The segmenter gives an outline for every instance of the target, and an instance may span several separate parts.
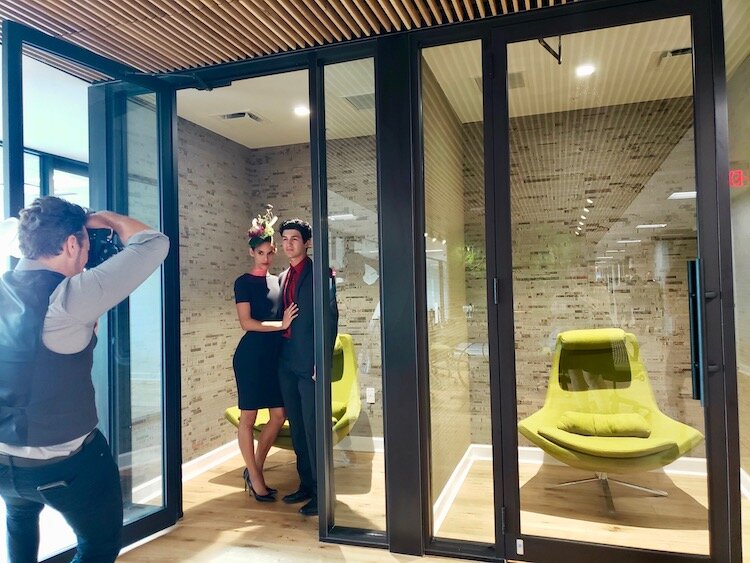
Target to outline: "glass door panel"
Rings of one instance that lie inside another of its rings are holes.
[[[421,69],[424,161],[425,255],[430,413],[432,537],[495,543],[492,446],[489,376],[484,178],[484,155],[481,40],[428,48],[422,50]]]
[[[158,94],[124,82],[117,83],[103,71],[72,59],[71,50],[83,60],[91,60],[89,52],[66,44],[66,58],[55,56],[55,39],[45,37],[43,51],[30,43],[23,46],[21,79],[24,111],[11,114],[23,125],[23,139],[4,143],[3,149],[24,158],[24,186],[4,186],[24,195],[26,205],[38,195],[53,194],[96,210],[109,209],[134,216],[157,229],[162,229],[162,169],[170,169],[159,160],[162,153],[169,163],[171,151],[162,152],[167,145],[157,126],[158,101],[171,100],[166,87]],[[100,318],[92,373],[100,429],[109,442],[120,471],[125,509],[124,543],[130,543],[175,523],[179,508],[178,483],[166,480],[167,469],[171,479],[180,472],[173,470],[180,459],[164,438],[165,429],[173,431],[178,422],[177,397],[168,394],[164,373],[166,363],[163,285],[163,271],[158,271],[114,311]],[[75,547],[76,538],[60,514],[46,507],[41,514],[39,558],[44,559]],[[96,58],[93,63],[123,73],[123,66]],[[87,165],[97,179],[91,192],[84,172]],[[7,94],[10,100],[18,99],[14,83]],[[172,405],[173,420],[166,420],[166,404]],[[13,36],[24,29],[12,27]],[[12,43],[21,57],[19,44]]]
[[[740,469],[743,553],[746,561],[750,552],[750,491],[750,331],[746,330],[750,322],[750,286],[746,282],[750,277],[750,250],[745,245],[750,236],[750,44],[746,32],[750,23],[750,5],[732,0],[723,0],[724,35],[726,62],[727,96],[729,132],[729,159],[730,175],[728,179],[731,205],[731,212],[734,283],[734,309],[736,333],[737,375],[739,417]]]
[[[688,272],[697,259],[695,152],[690,18],[679,17],[557,37],[507,45],[515,361],[519,442],[521,533],[584,542],[700,554],[709,553],[708,508],[703,407],[693,396],[701,387],[691,379],[691,289]],[[562,45],[561,64],[552,54]]]
[[[163,320],[162,291],[162,272],[160,267],[115,312],[114,328],[119,337],[115,368],[118,372],[114,414],[115,441],[123,482],[123,493],[125,500],[125,523],[136,520],[163,507],[164,499],[164,410],[162,390],[164,386],[162,343]],[[155,93],[132,93],[118,92],[115,98],[123,113],[114,134],[123,144],[125,157],[121,163],[119,180],[123,182],[118,200],[123,212],[160,231],[161,225],[158,155],[158,137]]]
[[[332,433],[333,451],[333,486],[335,499],[334,525],[378,531],[386,530],[385,467],[383,443],[383,421],[380,304],[380,282],[374,85],[374,60],[369,58],[324,66],[329,263],[336,272],[337,299],[339,309],[338,338],[333,357],[333,372],[330,379],[334,424]]]

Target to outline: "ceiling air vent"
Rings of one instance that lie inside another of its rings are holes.
[[[348,96],[344,96],[345,100],[354,107],[354,109],[358,110],[375,109],[375,100],[374,93],[369,93],[365,94]]]
[[[522,70],[521,71],[508,73],[508,77],[507,81],[508,85],[508,89],[516,89],[525,87],[525,81]],[[477,77],[474,77],[474,80],[481,93],[483,87],[482,84],[482,77],[481,76]]]
[[[248,111],[241,111],[239,112],[234,112],[226,114],[222,114],[218,116],[221,120],[226,120],[249,119],[259,123],[265,121],[262,117],[252,112]]]

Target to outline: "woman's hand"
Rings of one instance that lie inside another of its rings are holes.
[[[282,320],[282,329],[285,330],[290,326],[292,322],[298,315],[298,307],[296,303],[292,303],[285,309]]]

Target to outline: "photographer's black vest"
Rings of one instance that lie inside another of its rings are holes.
[[[41,447],[64,443],[84,435],[93,430],[98,422],[91,373],[95,335],[83,351],[73,354],[58,354],[45,347],[42,340],[43,326],[51,295],[64,278],[62,274],[46,270],[7,271],[0,279],[0,442],[15,446]]]

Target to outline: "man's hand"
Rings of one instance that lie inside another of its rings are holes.
[[[109,228],[115,231],[124,245],[132,235],[145,230],[153,228],[136,219],[110,211],[98,211],[87,216],[86,227],[97,228]]]

